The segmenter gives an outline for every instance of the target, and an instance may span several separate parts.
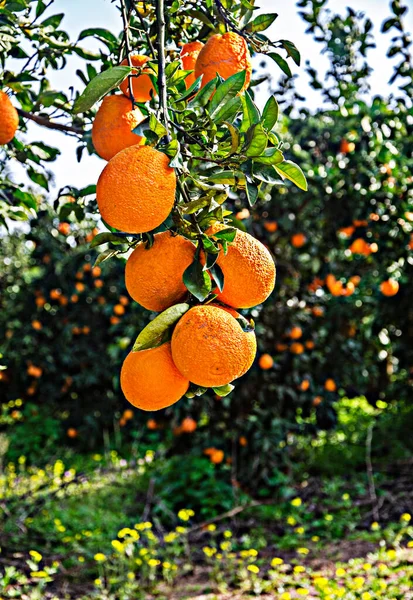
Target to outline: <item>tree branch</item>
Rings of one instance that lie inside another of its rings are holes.
[[[215,4],[218,12],[224,22],[229,28],[229,29],[233,31],[239,35],[247,39],[248,39],[248,36],[244,32],[237,28],[228,16],[226,11],[220,0],[215,0]]]
[[[168,142],[170,141],[169,120],[167,102],[167,90],[165,68],[166,65],[165,60],[165,32],[166,26],[164,10],[164,0],[157,0],[156,12],[158,33],[157,38],[158,66],[158,85],[160,104],[160,109],[163,117],[164,125],[166,129]]]
[[[131,55],[131,50],[129,40],[129,21],[125,3],[125,0],[120,0],[122,17],[124,32],[124,37],[126,56],[128,66],[132,68],[133,66]],[[131,99],[132,105],[132,109],[136,108],[135,107],[135,99],[133,93],[133,77],[132,72],[128,76],[128,82],[129,94]]]
[[[157,58],[156,57],[156,52],[146,28],[142,16],[139,11],[137,3],[133,3],[134,8],[144,32],[145,37],[151,54],[153,59]]]
[[[78,136],[83,136],[85,132],[83,129],[79,128],[73,126],[65,125],[52,121],[47,117],[40,116],[23,110],[17,107],[18,114],[24,118],[28,119],[46,128],[64,132],[65,133],[72,133]]]

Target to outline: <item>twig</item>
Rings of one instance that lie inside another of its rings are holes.
[[[142,514],[141,520],[146,521],[149,517],[153,500],[154,494],[155,482],[154,478],[151,478],[149,484],[148,488],[146,501],[143,513]]]
[[[166,138],[170,143],[169,120],[167,102],[167,89],[165,67],[166,66],[165,59],[165,36],[166,24],[164,10],[164,0],[157,0],[156,11],[158,32],[157,39],[158,65],[158,85],[160,104],[160,108],[163,118],[165,128],[167,132]]]
[[[145,24],[141,15],[138,8],[138,3],[133,3],[134,8],[144,32],[145,37],[151,54],[154,59],[156,58],[156,52],[146,28]]]
[[[215,4],[218,12],[224,22],[229,28],[229,29],[233,31],[239,35],[247,39],[248,39],[248,36],[244,32],[237,28],[229,18],[227,14],[225,9],[220,0],[215,0]]]
[[[375,521],[379,523],[379,511],[375,486],[374,479],[374,475],[371,457],[371,451],[373,431],[375,424],[374,422],[369,425],[366,440],[366,466],[369,488],[369,492],[372,505],[372,511]]]
[[[132,68],[133,66],[131,55],[131,50],[129,40],[129,21],[125,4],[125,0],[120,0],[122,17],[123,24],[124,30],[124,39],[126,55],[128,66]],[[135,101],[133,93],[133,77],[132,72],[128,76],[128,84],[129,92],[132,104],[132,110],[135,106]]]
[[[30,113],[19,108],[16,109],[19,115],[32,121],[46,128],[61,131],[67,133],[71,133],[75,134],[82,137],[84,133],[83,129],[72,126],[60,124],[50,120],[48,117],[44,117]]]

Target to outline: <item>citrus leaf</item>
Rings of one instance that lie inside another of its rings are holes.
[[[128,66],[116,66],[101,73],[91,80],[81,95],[76,100],[73,106],[72,112],[76,114],[84,112],[88,110],[105,95],[120,84],[129,74],[133,70]]]
[[[221,107],[238,94],[244,86],[246,77],[246,71],[244,70],[231,76],[218,86],[214,95],[210,102],[208,109],[212,117],[221,109]]]
[[[181,102],[191,97],[198,92],[201,87],[202,79],[200,75],[185,93],[176,100],[175,101],[176,103]]]
[[[291,57],[298,66],[300,66],[301,61],[301,57],[300,53],[296,47],[291,41],[285,40],[280,40],[280,41],[290,57]]]
[[[277,18],[278,14],[274,13],[272,14],[261,14],[254,19],[251,24],[250,22],[246,29],[254,33],[263,31],[270,27]]]
[[[234,118],[241,109],[242,104],[241,103],[241,99],[237,96],[232,98],[222,106],[216,113],[213,118],[213,121],[217,124],[223,121],[228,121]]]
[[[251,126],[260,122],[261,118],[260,113],[258,109],[254,103],[248,91],[242,97],[243,113],[243,120],[242,125],[240,129],[241,132],[246,132]]]
[[[204,107],[209,101],[213,93],[215,92],[218,81],[219,79],[215,78],[210,81],[198,92],[194,98],[192,98],[188,104],[188,106],[193,107],[197,106]]]
[[[247,180],[246,185],[246,192],[248,201],[251,207],[254,205],[258,198],[258,188],[255,184],[251,183]]]
[[[94,264],[94,266],[98,266],[98,265],[115,256],[119,254],[120,250],[109,249],[104,252],[98,255],[98,256]]]
[[[205,271],[203,266],[199,261],[197,257],[194,261],[184,272],[183,277],[183,281],[186,287],[192,295],[202,302],[209,294],[212,288],[212,284],[211,279],[207,271]]]
[[[189,304],[185,303],[179,303],[165,310],[149,323],[139,334],[134,344],[132,351],[135,352],[159,346],[165,341],[170,329],[190,308]]]
[[[281,177],[286,178],[293,182],[297,187],[307,192],[308,188],[306,179],[304,174],[300,167],[291,161],[286,160],[279,164],[274,165],[274,167]]]
[[[233,391],[234,387],[232,384],[228,384],[224,386],[217,387],[211,388],[214,390],[215,394],[219,396],[220,397],[224,397],[226,396]]]
[[[93,248],[103,244],[106,243],[113,241],[125,241],[125,240],[113,233],[109,232],[103,232],[96,235],[89,244],[90,248]]]
[[[261,155],[265,150],[267,146],[268,141],[268,137],[263,128],[260,124],[255,125],[247,131],[246,136],[248,145],[245,152],[246,156],[251,157],[257,157]]]
[[[219,265],[215,262],[213,266],[209,269],[220,292],[222,292],[222,291],[224,287],[224,275],[222,270]]]
[[[278,104],[274,96],[271,96],[268,100],[264,108],[262,115],[262,120],[261,122],[264,128],[270,131],[274,126],[277,122],[279,113],[279,109]]]
[[[268,165],[258,164],[254,163],[252,173],[255,178],[266,183],[273,185],[277,183],[281,183],[276,171],[273,165]]]
[[[292,73],[288,64],[286,60],[276,53],[269,53],[268,56],[274,60],[285,74],[289,77],[291,77]]]
[[[237,231],[237,229],[233,227],[229,227],[224,229],[223,229],[214,233],[209,236],[215,238],[224,240],[230,243],[234,241]]]
[[[267,148],[260,157],[255,157],[253,161],[269,165],[275,165],[283,162],[284,158],[283,154],[279,149],[275,148]]]

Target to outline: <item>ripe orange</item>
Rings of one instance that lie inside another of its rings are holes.
[[[315,407],[319,406],[322,402],[322,400],[323,400],[321,396],[318,396],[314,398],[312,402],[313,406]]]
[[[307,240],[306,236],[302,233],[296,233],[298,234],[294,234],[291,238],[291,244],[296,248],[300,248],[305,245],[305,244]]]
[[[158,347],[129,353],[122,366],[120,380],[122,390],[128,401],[136,407],[146,411],[153,411],[162,409],[175,403],[185,394],[189,386],[189,381],[179,372],[172,359],[171,343],[168,342]]]
[[[325,385],[324,386],[326,390],[332,392],[336,391],[337,387],[335,382],[334,380],[330,378],[325,381]]]
[[[188,239],[178,235],[174,236],[168,231],[155,234],[153,246],[147,249],[144,243],[139,243],[126,263],[125,278],[126,287],[132,298],[146,309],[159,312],[183,300],[188,292],[183,282],[183,274],[186,268],[194,261],[195,247]]]
[[[345,237],[351,237],[353,234],[355,230],[355,227],[353,226],[346,226],[348,227],[343,227],[338,230],[339,234],[340,234]]]
[[[41,368],[34,365],[29,365],[27,369],[27,373],[28,375],[36,378],[40,378],[41,377],[43,372]]]
[[[227,255],[221,250],[217,263],[222,270],[224,277],[223,292],[215,291],[219,301],[235,308],[248,308],[258,305],[265,301],[274,289],[276,274],[274,262],[270,253],[264,245],[248,233],[237,230],[234,241],[229,245]],[[211,236],[216,232],[225,227],[221,224],[216,223],[205,232]]]
[[[330,292],[333,296],[339,296],[343,295],[343,285],[341,281],[337,280],[333,274],[328,274],[325,281],[326,281],[326,285]]]
[[[130,409],[126,409],[123,414],[123,418],[127,420],[129,420],[133,419],[134,415],[134,412]]]
[[[201,41],[194,41],[184,44],[181,50],[180,55],[182,66],[184,70],[189,70],[194,71],[196,61],[200,51],[204,45]],[[185,82],[187,90],[195,82],[196,78],[193,72],[186,77]]]
[[[72,439],[77,437],[78,435],[77,430],[74,428],[69,428],[67,431],[67,436]]]
[[[157,429],[157,421],[156,423],[155,419],[149,419],[147,422],[147,427],[149,430],[153,430]]]
[[[94,266],[91,271],[93,277],[99,277],[101,274],[101,268],[98,266]]]
[[[186,417],[182,422],[180,427],[181,431],[181,432],[188,433],[192,433],[196,430],[197,426],[197,425],[196,421],[192,418],[190,417]]]
[[[132,90],[135,101],[142,103],[149,101],[152,97],[157,95],[152,82],[148,74],[149,69],[143,69],[141,75],[135,76],[132,77]],[[132,65],[137,68],[131,72],[137,74],[139,68],[142,68],[147,63],[149,59],[147,56],[136,54],[132,54],[131,59]],[[129,89],[129,76],[121,83],[120,88],[124,95],[128,97],[130,96]],[[126,58],[121,62],[121,66],[128,65],[128,60]]]
[[[210,457],[210,461],[214,464],[219,464],[223,461],[224,457],[224,453],[222,450],[214,449],[213,450],[209,455]]]
[[[169,157],[149,146],[132,146],[121,151],[110,160],[101,173],[97,185],[97,201],[102,218],[112,227],[130,233],[143,233],[156,228],[165,220],[171,211],[175,201],[176,179],[174,169],[169,167]]]
[[[202,87],[215,78],[217,73],[225,80],[234,74],[246,70],[246,76],[245,83],[241,91],[245,90],[248,86],[251,78],[252,68],[251,58],[247,44],[244,38],[234,32],[228,32],[222,35],[218,34],[211,36],[199,53],[195,66],[195,79],[202,75]]]
[[[315,345],[314,341],[310,340],[309,340],[305,342],[305,346],[306,348],[311,350],[314,349]]]
[[[58,226],[58,230],[61,234],[66,236],[69,235],[71,227],[69,223],[65,222],[61,222]]]
[[[343,138],[340,144],[340,153],[346,154],[354,151],[355,150],[355,146],[354,142],[349,142],[348,140],[344,139]]]
[[[54,300],[56,300],[60,297],[62,293],[60,289],[52,289],[50,292],[50,298]]]
[[[80,293],[84,291],[85,289],[85,285],[81,282],[76,282],[75,286],[76,290]]]
[[[247,208],[243,208],[243,209],[235,214],[235,218],[239,220],[242,220],[247,219],[251,216],[250,212]]]
[[[353,254],[359,254],[367,256],[370,255],[371,251],[370,245],[362,238],[357,238],[351,245],[349,249]]]
[[[380,288],[381,293],[385,296],[389,297],[393,296],[397,294],[399,290],[399,283],[395,280],[390,278],[390,279],[381,283]]]
[[[206,387],[219,387],[227,384],[243,375],[252,365],[256,352],[256,340],[254,331],[244,332],[236,318],[238,314],[234,311],[214,305],[199,305],[189,310],[178,322],[172,335],[172,353],[175,364],[184,377],[198,385]]]
[[[299,355],[303,353],[305,349],[303,344],[299,342],[293,342],[290,347],[290,351],[294,354]]]
[[[268,221],[264,223],[264,227],[266,231],[272,233],[277,231],[278,227],[278,223],[275,221]]]
[[[144,138],[132,132],[144,119],[144,116],[138,108],[132,109],[131,102],[128,98],[123,95],[114,95],[105,97],[95,117],[92,128],[92,140],[94,148],[100,157],[108,161],[119,152],[125,148],[138,144],[144,143]]]
[[[302,391],[306,391],[308,390],[310,386],[310,381],[307,379],[305,379],[300,383],[299,388]]]
[[[116,304],[113,309],[114,313],[119,316],[124,314],[125,313],[125,309],[123,305],[121,304]]]
[[[42,328],[42,323],[38,320],[34,320],[33,319],[32,324],[33,329],[37,330],[41,330]]]
[[[273,358],[268,354],[263,354],[259,359],[259,365],[262,370],[267,370],[271,369],[274,363]]]
[[[0,91],[0,146],[9,143],[14,137],[18,127],[19,119],[17,111],[11,102],[6,92]]]
[[[110,322],[112,325],[116,325],[120,323],[120,318],[115,316],[111,316],[110,318]]]
[[[290,338],[295,340],[301,338],[302,336],[302,331],[301,327],[295,326],[291,328],[290,333]]]

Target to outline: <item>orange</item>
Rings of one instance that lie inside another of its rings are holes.
[[[78,434],[76,429],[72,428],[69,428],[67,431],[67,436],[70,438],[76,438]]]
[[[228,247],[228,251],[226,255],[221,250],[217,263],[222,270],[224,277],[224,284],[223,291],[216,290],[218,300],[235,308],[248,308],[258,305],[265,301],[274,289],[276,274],[274,262],[270,253],[264,245],[248,233],[237,230],[234,241]],[[216,223],[205,232],[210,236],[224,227],[221,223]]]
[[[122,295],[122,296],[119,297],[119,301],[123,306],[127,306],[129,303],[129,299],[127,297]]]
[[[321,396],[318,396],[314,398],[312,403],[314,407],[315,407],[319,406],[322,402],[322,400],[323,400]]]
[[[149,101],[152,97],[157,95],[152,82],[148,74],[149,69],[143,69],[142,74],[132,77],[132,90],[135,101],[142,103]],[[137,74],[139,68],[142,68],[147,63],[149,59],[147,56],[136,54],[132,54],[131,59],[132,65],[137,68],[131,72]],[[130,96],[129,85],[129,76],[121,83],[120,88],[124,95],[128,97]],[[128,65],[128,60],[125,58],[121,63],[121,65]]]
[[[248,442],[246,437],[244,436],[240,436],[239,440],[239,444],[244,447],[248,445]]]
[[[85,286],[84,284],[80,282],[76,282],[75,286],[76,290],[80,293],[84,291],[85,290]]]
[[[299,355],[303,353],[305,348],[303,344],[298,342],[293,342],[290,347],[290,351],[294,354],[295,354]]]
[[[111,316],[110,318],[110,322],[112,325],[116,325],[120,323],[120,318],[115,316]]]
[[[263,354],[259,359],[259,365],[262,370],[266,370],[271,369],[274,363],[273,358],[268,354]]]
[[[366,220],[353,220],[353,223],[354,227],[367,227],[368,225],[368,221]]]
[[[348,140],[344,139],[343,138],[340,144],[340,153],[346,154],[355,150],[355,146],[354,142],[349,142]]]
[[[162,409],[175,403],[185,394],[189,386],[189,381],[179,372],[172,359],[171,343],[168,342],[158,347],[129,353],[122,366],[120,380],[122,390],[125,396],[132,405],[146,411],[153,411]]]
[[[314,341],[310,340],[309,340],[305,342],[305,346],[306,348],[311,350],[314,349],[315,345]]]
[[[94,282],[94,286],[97,288],[102,288],[104,284],[103,280],[99,279],[96,279]]]
[[[290,338],[295,340],[301,338],[302,336],[302,331],[301,327],[295,326],[293,327],[292,327],[289,336],[290,334]]]
[[[327,379],[324,386],[327,391],[332,392],[336,391],[337,387],[335,381],[332,379]]]
[[[291,244],[296,248],[300,248],[305,245],[305,244],[307,240],[306,236],[302,233],[296,233],[298,234],[294,234],[291,238]]]
[[[52,289],[50,292],[50,298],[54,300],[56,300],[60,297],[62,293],[60,289]]]
[[[244,332],[240,324],[235,317],[239,316],[235,311],[227,310],[215,305],[199,305],[189,310],[178,322],[172,335],[172,353],[175,364],[184,377],[196,384],[205,387],[219,387],[227,384],[244,374],[252,365],[256,352],[256,340],[254,331]]]
[[[187,433],[192,433],[196,430],[197,426],[197,425],[196,421],[192,418],[190,417],[186,417],[182,422],[180,428],[182,432]]]
[[[11,102],[6,92],[0,91],[0,146],[9,143],[14,137],[18,127],[19,119],[17,111]]]
[[[309,389],[310,385],[310,384],[309,380],[305,379],[300,383],[299,388],[302,391],[307,391]]]
[[[235,218],[239,220],[241,220],[248,219],[251,215],[250,216],[250,212],[247,208],[243,208],[243,209],[235,214]]]
[[[210,454],[210,461],[214,464],[219,464],[223,461],[224,457],[224,453],[222,450],[214,449],[213,450]]]
[[[94,266],[91,271],[93,277],[99,277],[101,274],[101,268],[98,266]]]
[[[342,282],[337,280],[333,274],[329,274],[326,278],[326,285],[330,292],[333,296],[339,296],[343,295],[343,286]]]
[[[195,79],[202,75],[202,86],[204,86],[210,81],[215,78],[217,73],[224,79],[228,79],[231,75],[246,70],[246,76],[245,83],[241,91],[245,90],[248,86],[251,78],[252,68],[251,58],[247,44],[244,38],[234,32],[228,32],[222,35],[218,34],[211,36],[199,53],[195,66]]]
[[[359,254],[368,256],[371,252],[371,249],[369,244],[362,238],[357,238],[351,245],[349,249],[354,254]]]
[[[70,232],[70,228],[71,230],[70,224],[66,222],[60,222],[58,226],[58,230],[61,234],[67,236]]]
[[[153,419],[149,419],[147,422],[147,428],[151,430],[153,430],[157,429],[157,422]]]
[[[174,170],[169,167],[169,157],[149,146],[132,146],[121,151],[110,160],[103,170],[98,180],[96,193],[98,205],[102,218],[111,226],[119,230],[131,233],[143,233],[156,228],[166,219],[171,211],[175,201],[176,179]]]
[[[32,324],[33,329],[37,330],[41,330],[42,328],[42,323],[38,320],[34,320],[33,319]]]
[[[397,294],[399,290],[399,283],[395,280],[390,278],[390,279],[381,283],[380,288],[381,293],[385,296],[389,297],[393,296]]]
[[[196,61],[200,51],[204,45],[201,41],[194,41],[184,44],[181,50],[180,55],[181,60],[183,69],[186,70],[194,71]],[[187,89],[195,82],[196,78],[193,72],[186,77],[185,82]]]
[[[159,312],[183,300],[188,292],[183,282],[183,274],[187,267],[193,262],[196,248],[188,239],[178,235],[174,236],[168,231],[155,234],[153,246],[147,249],[144,243],[139,243],[126,263],[125,278],[126,287],[132,298],[146,309]]]
[[[339,234],[343,235],[345,237],[351,237],[353,234],[355,230],[355,227],[353,226],[346,226],[348,227],[343,227],[338,230]]]
[[[92,128],[92,139],[93,145],[98,155],[105,160],[109,160],[119,152],[125,148],[138,144],[143,144],[145,140],[140,136],[132,132],[144,119],[144,116],[138,108],[132,109],[131,101],[123,95],[113,95],[105,97],[95,117]]]
[[[27,369],[27,373],[28,375],[36,378],[40,378],[41,377],[43,372],[42,369],[42,368],[34,366],[35,365],[29,365]]]
[[[114,313],[119,316],[124,314],[125,313],[125,309],[123,305],[121,304],[116,304],[113,309]]]
[[[278,223],[275,221],[268,221],[264,223],[264,227],[266,231],[272,233],[277,231],[278,227]]]
[[[134,415],[133,411],[130,409],[126,409],[123,414],[123,418],[127,420],[129,420],[133,419]]]

